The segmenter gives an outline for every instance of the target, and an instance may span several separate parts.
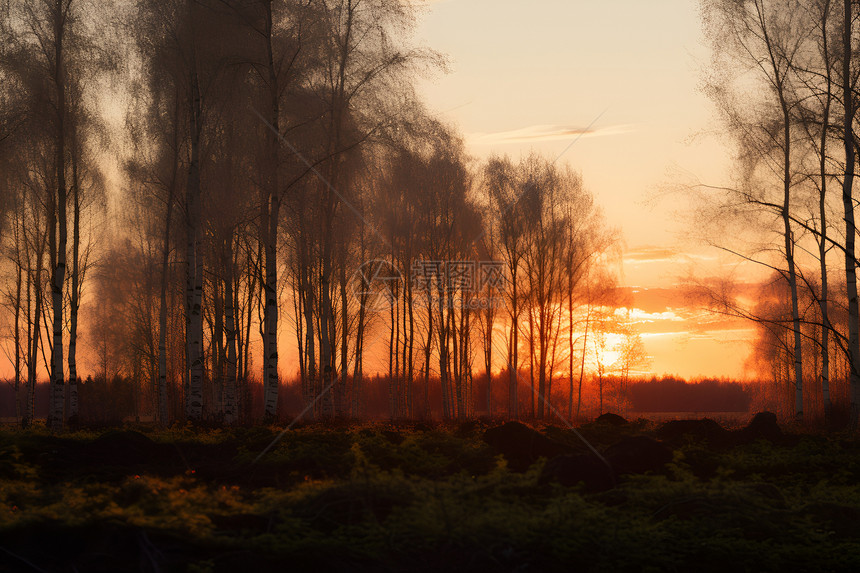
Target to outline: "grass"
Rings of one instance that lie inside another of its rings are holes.
[[[54,437],[40,430],[0,433],[0,569],[16,571],[280,571],[289,565],[300,570],[438,571],[860,571],[860,446],[844,437],[807,435],[792,445],[776,445],[763,441],[716,450],[690,440],[674,450],[674,460],[657,473],[623,476],[615,489],[592,494],[579,487],[567,488],[540,480],[545,459],[539,459],[524,472],[514,472],[482,439],[482,424],[464,427],[409,428],[385,425],[333,428],[310,426],[289,431],[260,463],[251,463],[280,430],[276,428],[197,431],[187,428],[70,433]],[[620,428],[582,427],[583,433],[601,449],[630,434],[649,434],[654,429],[643,423]],[[575,447],[575,436],[562,428],[543,428],[546,435]]]

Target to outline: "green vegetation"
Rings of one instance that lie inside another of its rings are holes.
[[[765,441],[715,448],[686,436],[662,471],[620,477],[617,487],[597,494],[542,481],[543,457],[522,473],[509,470],[506,460],[482,440],[486,426],[472,423],[460,427],[379,425],[350,428],[305,427],[289,431],[261,461],[251,463],[279,432],[277,427],[198,432],[187,428],[70,433],[58,438],[40,430],[0,434],[0,563],[4,570],[92,571],[282,571],[286,565],[300,570],[465,571],[860,571],[860,443],[842,437],[809,435],[775,444]],[[643,421],[619,427],[588,425],[580,429],[601,451],[625,436],[654,433]],[[557,443],[581,447],[571,430],[554,427],[540,429]],[[55,549],[45,551],[47,538]]]

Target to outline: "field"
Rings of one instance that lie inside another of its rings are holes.
[[[13,571],[347,571],[858,571],[860,562],[860,442],[842,435],[784,434],[771,417],[759,415],[747,428],[729,431],[710,421],[630,422],[609,416],[578,429],[602,456],[590,451],[572,429],[486,421],[449,425],[304,426],[290,430],[263,456],[257,459],[280,433],[280,428],[216,430],[130,428],[51,435],[42,430],[0,432],[0,570]]]

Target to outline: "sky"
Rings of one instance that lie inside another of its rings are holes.
[[[416,32],[417,41],[449,56],[450,72],[423,79],[418,86],[430,110],[460,127],[470,153],[479,161],[495,153],[517,158],[535,150],[579,170],[604,213],[608,224],[621,230],[626,244],[620,282],[631,297],[634,323],[642,335],[650,363],[645,370],[660,375],[743,377],[751,329],[748,323],[711,316],[684,296],[684,283],[690,275],[702,278],[719,273],[736,262],[693,241],[683,195],[667,192],[686,182],[725,183],[731,171],[730,150],[720,136],[714,107],[699,88],[710,56],[702,34],[697,2],[689,0],[531,0],[438,0],[429,2]]]
[[[739,262],[691,240],[691,223],[682,194],[666,192],[685,182],[726,183],[731,170],[730,151],[719,136],[714,107],[698,87],[710,57],[701,32],[697,1],[683,0],[413,0],[426,4],[415,31],[415,42],[448,56],[449,73],[432,73],[415,86],[430,110],[458,127],[474,160],[480,161],[495,153],[518,158],[535,150],[577,169],[603,211],[609,225],[620,230],[625,244],[619,283],[632,304],[630,315],[643,340],[650,361],[641,373],[670,374],[686,377],[745,377],[744,365],[753,331],[748,323],[709,315],[685,295],[688,277],[704,278],[729,271]],[[296,362],[289,313],[282,313],[286,330],[280,334],[286,372],[294,372]],[[121,106],[105,107],[117,113],[116,122],[122,124]],[[114,165],[108,179],[119,185]]]

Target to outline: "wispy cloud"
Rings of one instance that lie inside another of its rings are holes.
[[[577,137],[584,138],[617,135],[633,131],[633,126],[628,124],[603,127],[585,127],[570,125],[553,124],[535,125],[513,130],[487,133],[473,133],[466,135],[470,143],[487,145],[491,144],[522,143],[566,140]]]
[[[715,256],[706,254],[682,252],[675,249],[664,247],[644,246],[639,248],[625,252],[624,257],[625,264],[631,264],[635,265],[640,264],[661,263],[670,262],[674,263],[686,260],[714,260]]]
[[[711,312],[697,300],[691,299],[685,287],[646,289],[642,288],[620,287],[618,296],[620,300],[625,300],[614,311],[615,316],[622,322],[629,320],[641,335],[676,335],[686,337],[695,334],[709,335],[713,332],[733,331],[742,328],[747,328],[748,324],[742,318]],[[650,256],[658,256],[657,252],[652,252]]]
[[[664,247],[652,247],[646,246],[634,250],[628,251],[624,253],[624,259],[625,263],[645,263],[671,261],[681,254],[676,250]]]
[[[752,341],[756,335],[756,330],[753,328],[722,328],[718,329],[710,329],[708,330],[689,332],[689,340],[712,340],[724,343],[746,343]]]
[[[638,307],[629,308],[621,307],[615,310],[615,316],[621,320],[628,319],[634,324],[652,323],[665,321],[674,322],[685,321],[686,319],[678,314],[673,310],[667,310],[663,312],[649,312]]]

